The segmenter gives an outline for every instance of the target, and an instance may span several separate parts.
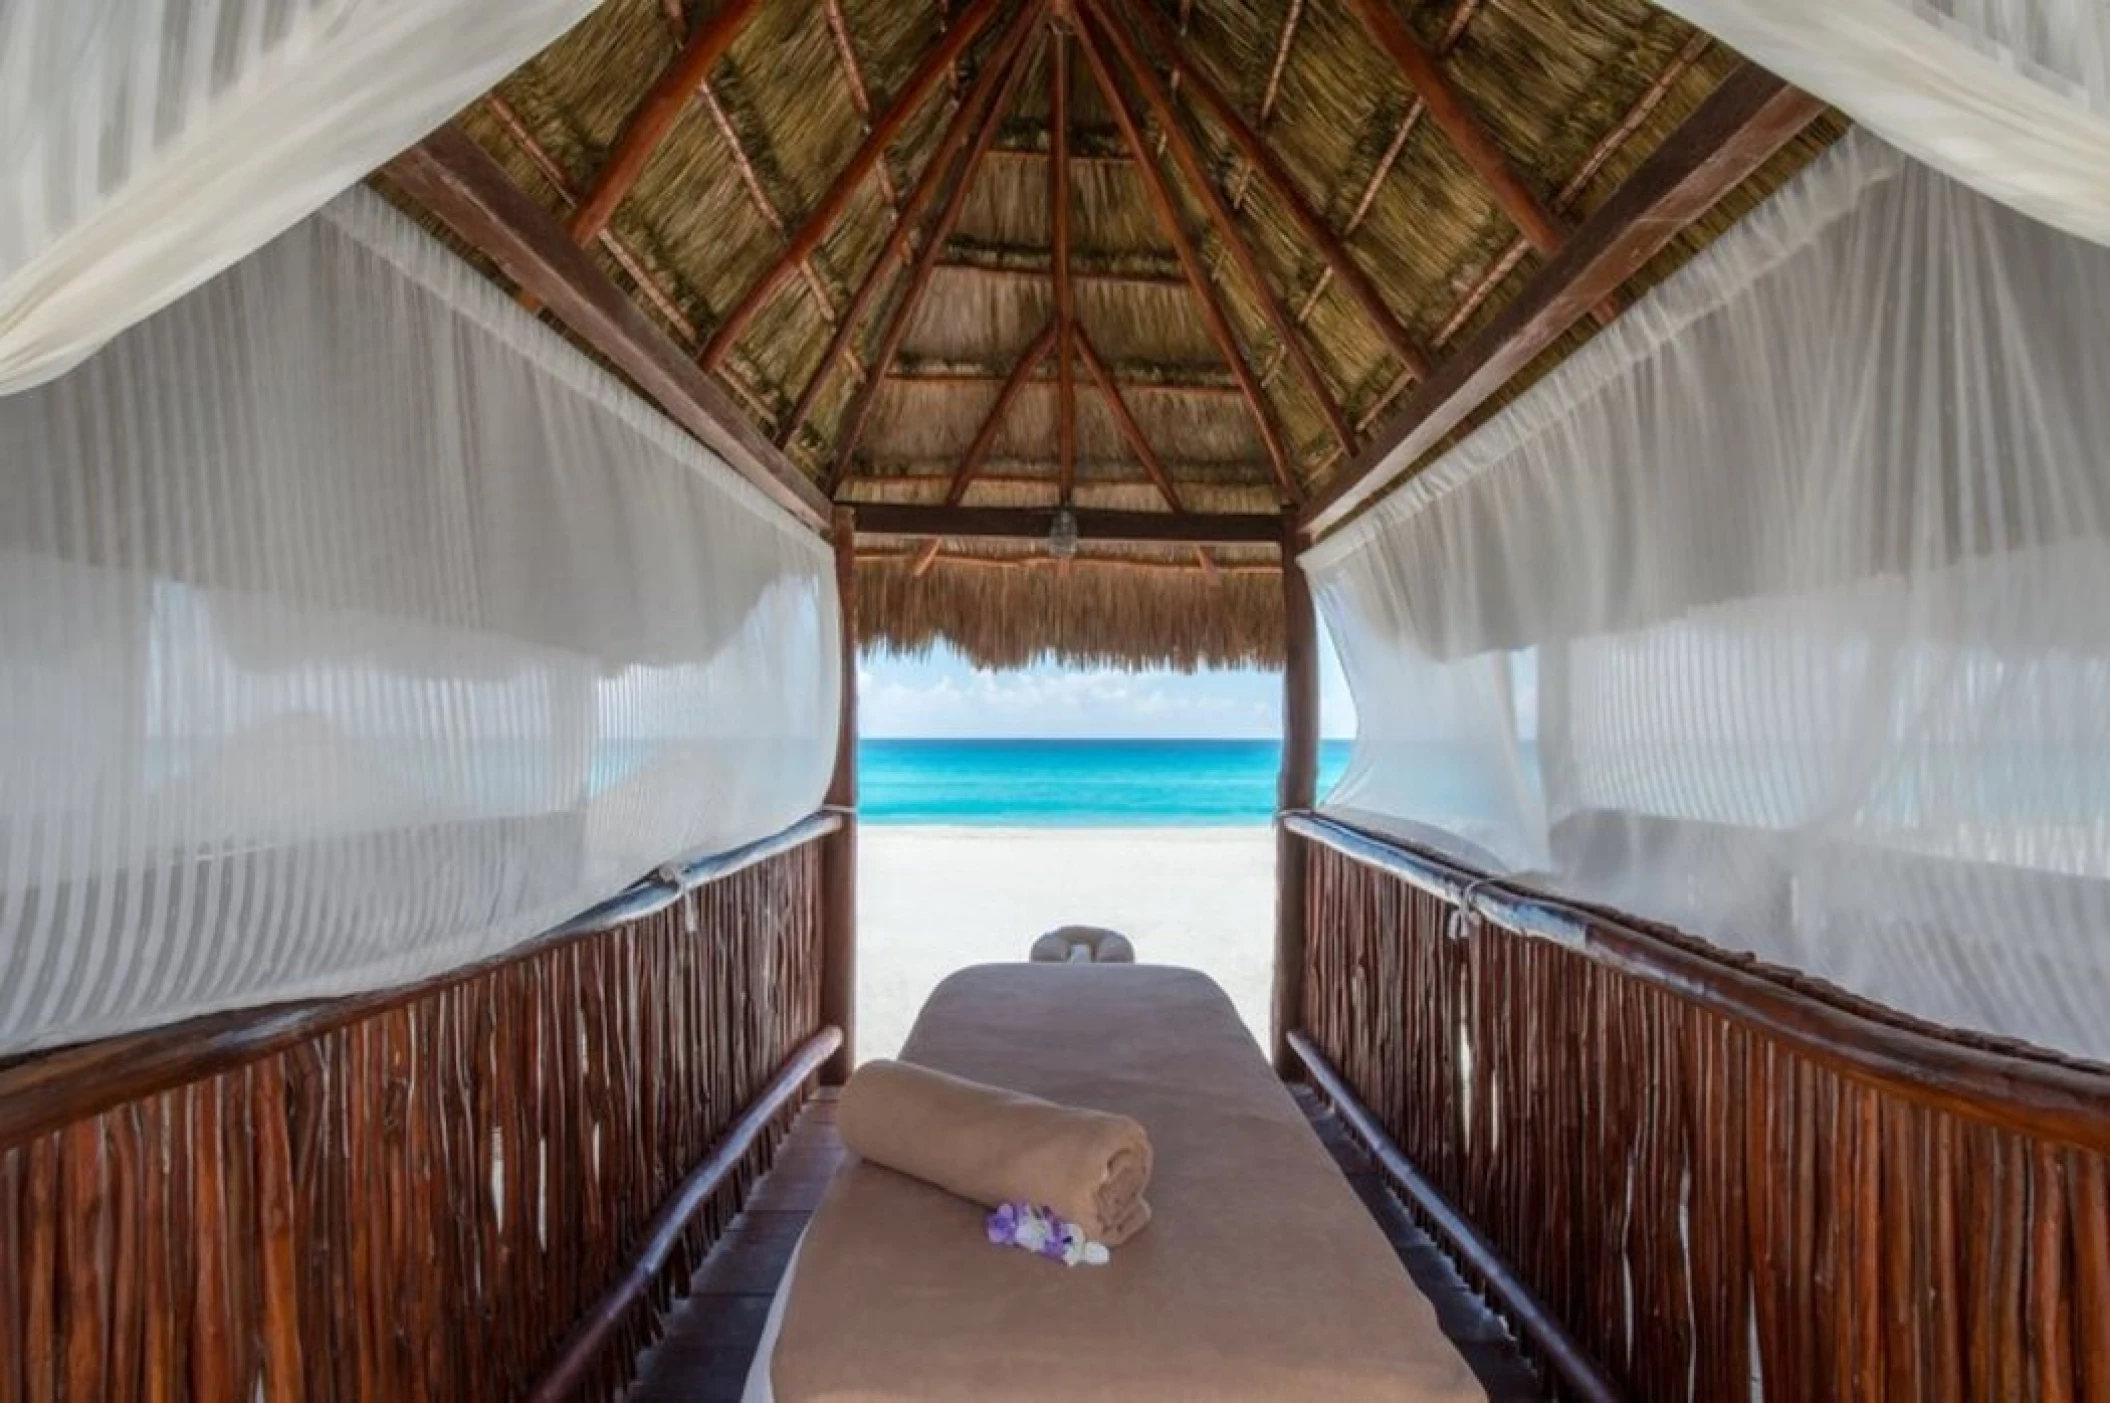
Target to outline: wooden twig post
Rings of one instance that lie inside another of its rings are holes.
[[[854,512],[841,506],[834,511],[832,530],[836,578],[841,610],[841,694],[836,761],[826,803],[844,813],[844,825],[826,840],[823,856],[823,913],[821,991],[821,1023],[842,1029],[842,1044],[821,1071],[825,1083],[838,1085],[846,1081],[855,1064],[857,867],[857,598]]]
[[[1308,579],[1297,562],[1298,538],[1293,514],[1285,519],[1281,542],[1285,640],[1283,741],[1278,782],[1278,811],[1307,810],[1315,803],[1320,711],[1317,650],[1317,623]],[[1273,1054],[1278,1070],[1288,1073],[1297,1065],[1287,1041],[1302,1021],[1307,916],[1305,870],[1301,840],[1277,823],[1278,900],[1272,1019]]]

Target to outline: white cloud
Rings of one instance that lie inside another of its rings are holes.
[[[1065,670],[1048,666],[1000,673],[974,669],[946,650],[924,660],[868,659],[859,669],[860,730],[870,737],[999,737],[1274,738],[1280,733],[1280,675],[1270,672],[1231,670],[1186,675],[1168,672],[1129,673],[1111,670]],[[1322,670],[1322,722],[1327,735],[1353,734],[1353,711],[1329,647]]]

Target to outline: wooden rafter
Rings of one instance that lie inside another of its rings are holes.
[[[604,228],[597,236],[607,251],[666,320],[692,342],[698,340],[698,329],[632,247],[611,229]],[[575,209],[583,197],[562,167],[533,134],[506,100],[494,93],[485,98],[486,109],[549,182],[565,205]]]
[[[1695,33],[1672,61],[1630,109],[1624,118],[1598,142],[1582,165],[1556,195],[1552,206],[1556,214],[1566,214],[1603,165],[1646,120],[1674,85],[1711,45],[1711,37],[1703,31]],[[1524,256],[1528,242],[1520,235],[1463,297],[1458,306],[1435,333],[1434,342],[1439,347],[1448,342]]]
[[[1675,84],[1711,45],[1710,35],[1697,32],[1616,125],[1598,143],[1555,198],[1555,211],[1565,213],[1608,159],[1638,130]],[[1520,235],[1467,291],[1432,337],[1433,347],[1442,349],[1523,258],[1529,245]],[[1384,415],[1412,383],[1400,375],[1358,415],[1358,428],[1366,430]],[[1471,3],[1461,5],[1448,33],[1458,34]],[[1323,458],[1314,471],[1330,468],[1334,458]]]
[[[1106,400],[1120,430],[1139,460],[1148,478],[1172,510],[1179,511],[1183,508],[1162,463],[1149,443],[1115,381],[1090,340],[1080,327],[1075,330],[1075,346],[1087,369]]]
[[[1824,110],[1822,102],[1747,64],[1734,72],[1584,223],[1519,296],[1472,341],[1445,360],[1303,514],[1299,528],[1314,535],[1335,526],[1417,461],[1684,228],[1740,183]]]
[[[1136,167],[1158,217],[1178,255],[1206,325],[1237,382],[1268,454],[1269,464],[1283,499],[1294,503],[1303,497],[1290,471],[1284,447],[1264,403],[1260,389],[1237,344],[1229,319],[1217,298],[1199,256],[1180,221],[1177,210],[1162,175],[1148,155],[1140,123],[1085,26],[1076,31],[1080,47],[1109,107],[1136,157]]]
[[[723,105],[709,81],[698,82],[696,95],[730,153],[752,204],[763,219],[781,238],[785,231],[785,221]],[[797,270],[827,322],[834,324],[840,319],[829,290],[810,257],[800,260]]]
[[[1409,87],[1419,95],[1427,113],[1526,239],[1548,258],[1559,251],[1568,236],[1565,227],[1523,179],[1476,112],[1388,0],[1350,0],[1368,30],[1393,61]],[[1608,323],[1619,311],[1615,295],[1593,310],[1600,322]]]
[[[586,244],[599,233],[680,116],[689,97],[759,8],[759,0],[726,0],[714,14],[694,31],[673,62],[669,64],[625,123],[608,158],[575,211],[568,227],[574,243]]]
[[[946,553],[934,548],[942,542],[932,542],[916,553],[885,545],[857,547],[858,561],[889,562],[913,559],[912,578],[919,578],[934,564],[998,571],[1060,569],[1065,566],[1105,564],[1118,566],[1124,573],[1193,576],[1212,582],[1220,577],[1277,576],[1280,571],[1279,560],[1220,565],[1207,555],[1207,547],[1195,547],[1197,565],[1187,565],[1172,561],[1138,559],[1129,555],[1101,555],[1082,551],[1070,561],[1060,561],[1043,554],[1003,557],[958,552]]]
[[[1216,120],[1250,168],[1259,173],[1303,230],[1333,275],[1337,276],[1391,349],[1416,377],[1426,377],[1430,364],[1427,354],[1395,316],[1373,280],[1357,264],[1342,241],[1242,115],[1217,86],[1187,58],[1176,34],[1147,0],[1127,0],[1122,9],[1140,23],[1175,72],[1187,74],[1186,88]],[[1309,302],[1292,320],[1301,327],[1308,311]],[[1109,16],[1105,27],[1118,34],[1118,24]]]
[[[900,460],[877,460],[846,483],[844,498],[853,502],[860,487],[933,489],[940,501],[957,468],[957,461],[931,462],[926,466]],[[975,481],[979,486],[1029,488],[1044,492],[1050,483],[1045,453],[1019,458],[1008,458],[992,453]],[[1079,456],[1079,494],[1103,491],[1122,493],[1134,492],[1135,461],[1132,454],[1123,448],[1117,457],[1101,458]],[[1245,466],[1241,463],[1221,460],[1190,460],[1183,464],[1201,472],[1217,473]],[[1264,496],[1272,497],[1271,485],[1245,487],[1257,511]],[[1175,469],[1171,460],[1165,460],[1169,471]]]
[[[1278,339],[1288,350],[1293,364],[1325,416],[1338,444],[1346,451],[1354,444],[1354,433],[1304,341],[1302,331],[1293,322],[1251,246],[1237,226],[1236,219],[1173,110],[1167,95],[1121,26],[1107,21],[1101,11],[1094,5],[1095,31],[1110,44],[1154,115],[1175,160],[1198,195],[1218,237],[1250,285]]]
[[[941,42],[920,64],[829,187],[767,270],[731,307],[706,344],[701,360],[705,369],[714,371],[760,310],[794,268],[825,240],[858,188],[883,157],[886,150],[964,50],[1000,6],[1003,0],[976,0],[945,33]]]
[[[1559,222],[1523,180],[1470,104],[1452,83],[1436,59],[1424,47],[1389,0],[1349,0],[1374,39],[1391,58],[1409,87],[1419,95],[1428,113],[1508,215],[1541,252],[1550,255],[1560,248],[1566,236]]]
[[[839,488],[865,430],[887,372],[899,352],[938,259],[966,203],[976,167],[993,140],[1004,110],[1025,67],[1021,45],[1010,53],[1008,65],[980,125],[946,203],[935,218],[887,324],[867,377],[845,418],[826,487],[831,495]],[[1046,11],[1045,2],[1033,0],[1016,20],[1030,34]]]
[[[1284,518],[1278,513],[1230,514],[1115,510],[1084,508],[1074,510],[1079,540],[1206,545],[1280,544]],[[859,538],[941,538],[1046,541],[1056,517],[1055,508],[991,508],[860,502],[855,505]]]
[[[1368,215],[1387,178],[1427,109],[1419,94],[1414,93],[1383,153],[1368,177],[1341,233],[1344,240],[1354,235]],[[1479,0],[1459,0],[1437,45],[1436,56],[1439,60],[1447,56],[1462,38],[1479,6]],[[1335,275],[1332,267],[1323,268],[1299,303],[1296,316],[1300,325],[1307,321]],[[1410,376],[1402,374],[1377,402],[1386,405],[1412,381]],[[1279,353],[1262,374],[1262,384],[1270,383],[1284,360]],[[1358,429],[1364,429],[1375,416],[1367,412],[1358,416]],[[1443,338],[1438,337],[1435,345],[1440,346]]]
[[[854,105],[869,129],[871,114],[870,96],[843,11],[841,0],[826,0],[825,9],[829,28]],[[883,197],[890,209],[899,211],[900,199],[894,186],[891,173],[882,161],[877,171]]]
[[[828,521],[828,505],[811,483],[727,400],[723,391],[627,296],[541,205],[514,184],[501,166],[471,138],[450,123],[397,157],[384,169],[395,185],[498,267],[623,372],[678,423],[814,530]]]
[[[1259,116],[1263,124],[1269,120],[1279,96],[1284,72],[1303,10],[1303,0],[1290,0],[1279,34],[1275,53],[1263,95]]]
[[[1017,396],[1034,371],[1058,344],[1060,328],[1058,323],[1052,322],[1026,347],[984,418],[954,474],[945,498],[947,506],[958,506],[980,471],[1004,419]]]
[[[1059,500],[1068,505],[1075,487],[1076,411],[1074,376],[1075,317],[1070,268],[1071,242],[1068,151],[1069,35],[1066,24],[1059,19],[1052,24],[1049,40],[1049,98],[1051,149],[1049,171],[1052,242],[1051,268],[1058,333],[1057,345]]]
[[[794,405],[780,433],[779,444],[787,444],[806,421],[837,364],[851,358],[850,341],[881,287],[891,266],[906,253],[909,238],[933,202],[953,159],[985,116],[1031,27],[1022,14],[999,43],[964,101],[959,104],[906,201],[899,219],[841,317],[820,361]]]

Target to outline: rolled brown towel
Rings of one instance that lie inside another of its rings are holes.
[[[1130,1117],[1058,1104],[905,1063],[877,1059],[858,1068],[838,1103],[838,1128],[845,1146],[863,1158],[989,1207],[1012,1201],[1045,1206],[1082,1229],[1088,1239],[1116,1247],[1147,1225],[1151,1211],[1143,1197],[1152,1169],[1152,1149],[1144,1128]]]

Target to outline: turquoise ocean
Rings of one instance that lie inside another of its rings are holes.
[[[1272,818],[1280,750],[1278,742],[1225,740],[933,740],[867,739],[859,745],[860,814],[863,822],[894,825],[1084,827],[1215,826],[1265,824]],[[1329,741],[1322,743],[1319,790],[1323,794],[1346,768],[1351,742]]]

